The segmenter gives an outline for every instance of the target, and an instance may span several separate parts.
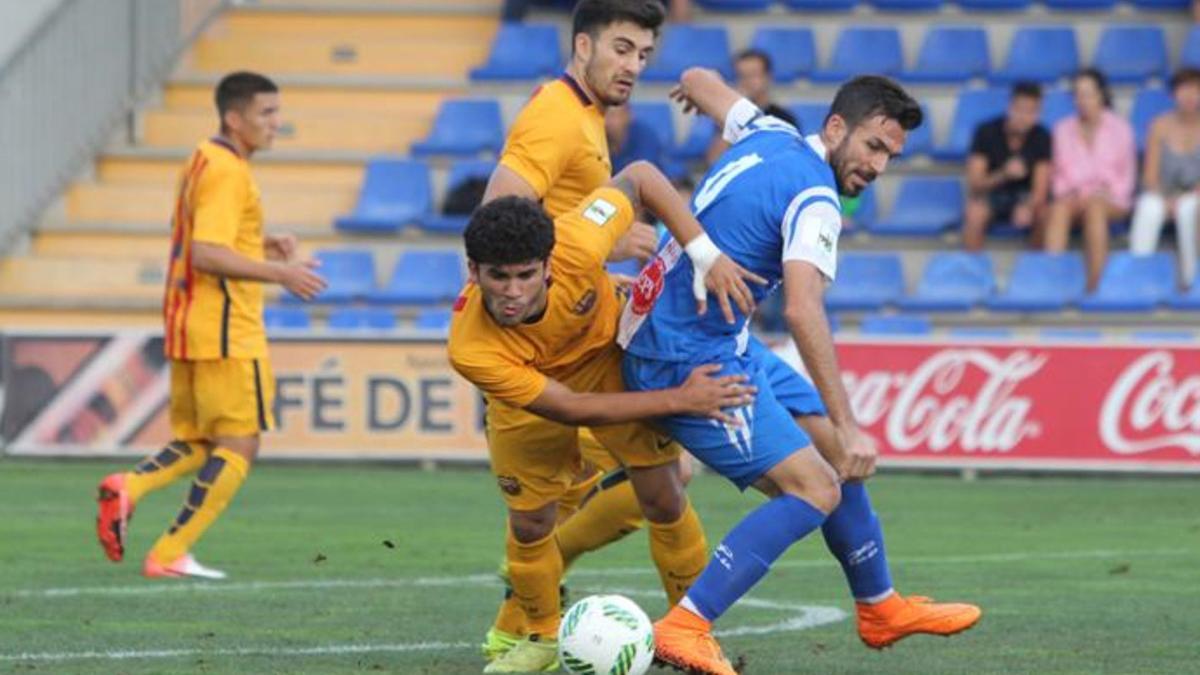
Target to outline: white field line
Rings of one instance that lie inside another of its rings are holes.
[[[359,654],[384,652],[395,653],[425,651],[445,651],[476,647],[472,642],[422,642],[403,644],[351,644],[284,648],[278,647],[201,648],[149,650],[120,650],[0,654],[0,662],[37,661],[46,662],[93,659],[123,660],[136,659],[156,659],[190,657],[247,656],[314,656]]]

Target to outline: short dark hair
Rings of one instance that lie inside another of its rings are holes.
[[[548,259],[555,244],[555,234],[554,223],[539,204],[531,199],[514,196],[506,196],[494,200],[477,208],[472,215],[464,233],[465,248],[468,259],[477,264],[508,265]]]
[[[1104,108],[1112,108],[1113,104],[1113,98],[1110,86],[1107,77],[1098,69],[1092,67],[1088,67],[1077,71],[1072,78],[1072,83],[1080,79],[1090,79],[1095,83],[1101,94]]]
[[[766,73],[773,74],[773,62],[769,55],[763,50],[755,48],[749,48],[740,52],[736,55],[735,62],[739,62],[750,59],[756,59],[761,62]]]
[[[900,85],[886,77],[871,75],[857,77],[842,85],[838,90],[831,105],[829,115],[838,115],[844,119],[848,129],[853,129],[862,122],[880,115],[896,121],[906,131],[911,131],[923,122],[923,112],[920,106]]]
[[[650,30],[657,36],[666,16],[664,5],[658,0],[582,0],[575,6],[572,16],[572,45],[575,37],[581,33],[586,33],[595,38],[602,29],[616,22],[627,21]]]
[[[1010,99],[1014,99],[1020,97],[1025,97],[1040,100],[1044,97],[1041,85],[1033,81],[1023,80],[1015,82],[1011,90]]]
[[[222,78],[215,90],[215,101],[219,116],[223,119],[226,112],[231,109],[242,109],[253,100],[254,96],[260,93],[278,93],[278,86],[267,77],[257,73],[245,71],[240,71],[229,74]]]
[[[1169,89],[1173,92],[1183,85],[1191,83],[1194,84],[1200,84],[1200,69],[1189,67],[1183,67],[1173,73],[1169,81]]]

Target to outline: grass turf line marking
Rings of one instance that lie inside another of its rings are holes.
[[[345,655],[386,652],[393,653],[424,651],[447,651],[475,647],[474,643],[460,642],[421,642],[423,643],[366,645],[350,644],[287,648],[261,647],[229,648],[200,648],[149,650],[121,650],[0,654],[0,662],[39,661],[45,662],[96,659],[120,660],[176,658],[198,656],[206,657],[213,656],[304,656]]]
[[[764,625],[740,626],[715,631],[714,635],[721,638],[751,635],[762,635],[781,632],[805,630],[839,622],[849,617],[848,613],[836,607],[785,603],[744,596],[738,600],[735,606],[740,607],[789,612],[794,616]],[[634,596],[661,597],[662,591],[657,589],[604,588],[602,593]]]

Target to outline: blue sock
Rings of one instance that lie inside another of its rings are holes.
[[[843,483],[841,502],[825,521],[821,528],[828,548],[841,564],[854,597],[859,600],[877,597],[892,589],[892,583],[888,566],[880,523],[872,508],[865,485],[859,481]]]
[[[818,527],[827,516],[806,501],[791,495],[783,495],[764,503],[749,514],[730,531],[714,552],[712,559],[688,592],[684,602],[711,622],[719,617],[765,575],[774,561],[790,546]]]

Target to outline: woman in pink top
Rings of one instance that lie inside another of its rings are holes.
[[[1098,70],[1086,69],[1076,74],[1073,80],[1074,97],[1077,114],[1067,118],[1055,125],[1052,138],[1052,170],[1051,183],[1053,200],[1046,220],[1044,245],[1047,252],[1061,252],[1066,249],[1072,227],[1082,224],[1087,265],[1087,289],[1092,292],[1098,284],[1108,251],[1109,222],[1128,217],[1131,208],[1135,184],[1137,161],[1133,131],[1128,122],[1111,110],[1112,98],[1105,78]]]

